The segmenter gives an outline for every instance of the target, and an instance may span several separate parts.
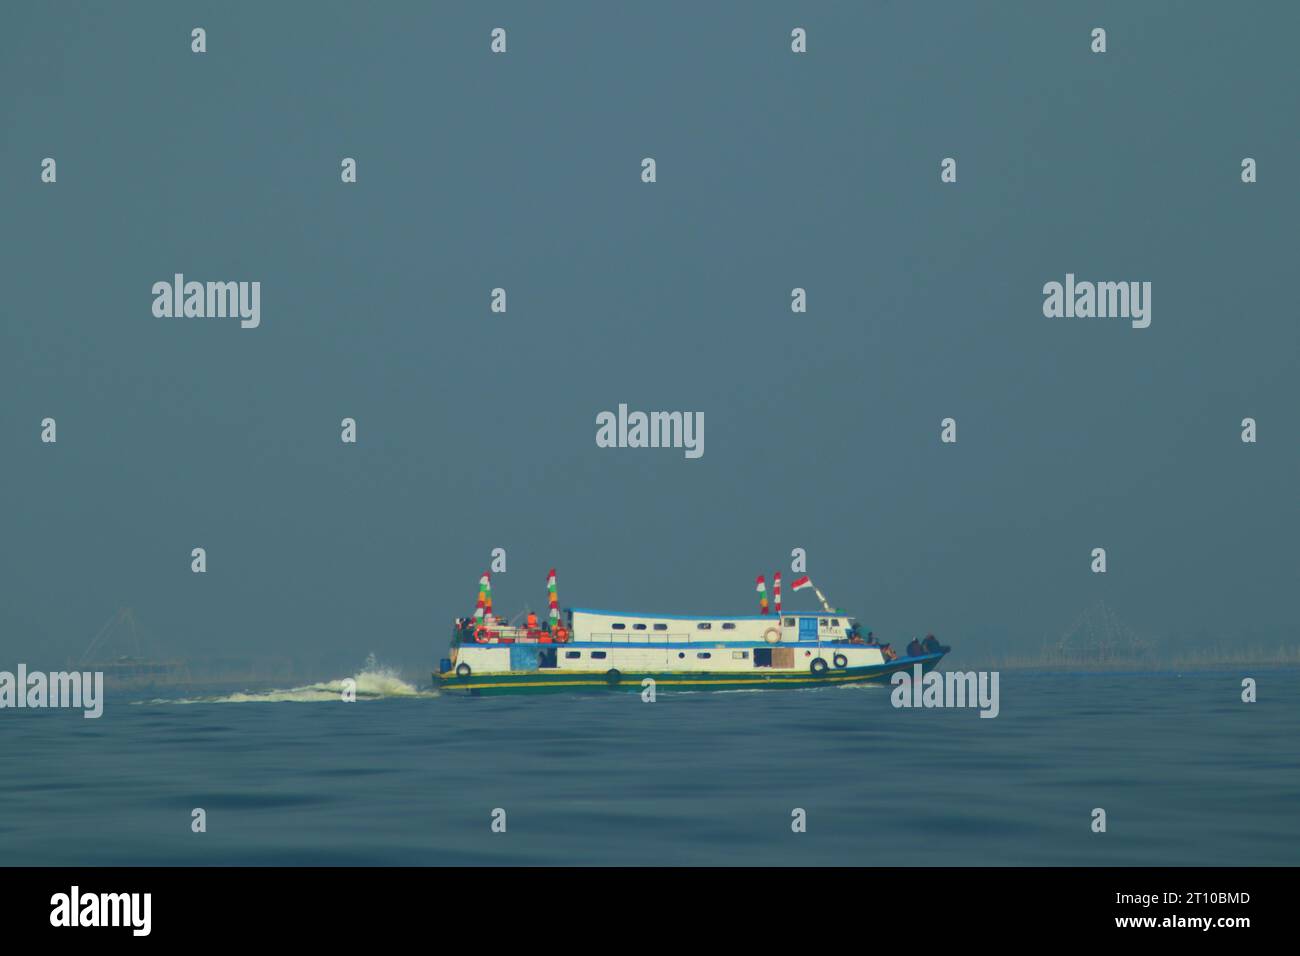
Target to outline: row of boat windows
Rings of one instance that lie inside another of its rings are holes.
[[[709,630],[713,627],[711,622],[701,622],[696,625],[697,629],[702,630]],[[652,628],[657,631],[667,631],[668,625],[664,623],[655,623]],[[627,625],[623,623],[613,623],[610,627],[614,630],[623,630],[627,629]],[[647,625],[643,623],[632,624],[632,630],[643,631],[647,629]],[[721,624],[721,628],[725,630],[735,630],[736,624],[731,622]]]
[[[828,626],[837,628],[841,625],[838,619],[830,619],[828,624],[826,619],[822,619],[822,627]],[[695,626],[699,630],[712,630],[712,622],[700,622]],[[792,627],[796,625],[796,617],[786,617],[783,622],[785,626]],[[653,629],[657,631],[667,631],[668,625],[664,623],[653,623]],[[735,630],[736,624],[732,622],[725,622],[720,625],[722,630]],[[624,623],[612,623],[610,627],[614,630],[626,630],[628,626]],[[633,630],[643,631],[647,629],[647,625],[643,623],[636,623],[631,626]]]
[[[565,651],[565,659],[580,659],[582,655],[582,651]],[[732,651],[732,659],[748,659],[749,651]],[[591,651],[590,655],[592,659],[606,659],[608,653],[604,651]],[[711,659],[713,653],[707,652],[696,652],[697,659]],[[686,656],[686,652],[678,652],[678,659],[684,659]]]

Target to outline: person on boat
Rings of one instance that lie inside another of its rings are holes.
[[[898,656],[889,643],[880,645],[881,653],[885,660],[889,661],[896,660]]]
[[[907,647],[907,656],[912,657],[921,656],[924,652],[923,646],[920,640],[913,638]]]
[[[536,613],[530,610],[527,615],[526,625],[529,630],[536,630],[538,626],[538,619]]]
[[[879,646],[878,642],[874,635],[874,632],[868,631],[866,642],[868,646]]]
[[[567,643],[569,635],[568,631],[562,623],[558,623],[555,632],[555,640],[559,643]]]
[[[945,654],[952,650],[948,645],[939,643],[932,634],[926,635],[926,639],[923,644],[927,654]]]

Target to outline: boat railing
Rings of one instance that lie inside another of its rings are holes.
[[[463,644],[510,644],[521,643],[552,644],[563,643],[547,630],[539,628],[516,627],[501,625],[485,627],[481,636],[472,631],[461,640]]]

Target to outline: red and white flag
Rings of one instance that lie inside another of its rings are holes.
[[[805,575],[794,580],[791,585],[792,590],[799,590],[811,587],[813,586],[810,577]]]

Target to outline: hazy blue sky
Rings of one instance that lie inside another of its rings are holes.
[[[557,566],[562,604],[665,611],[751,611],[754,575],[788,568],[791,548],[806,548],[814,581],[886,638],[933,630],[961,649],[1036,648],[1100,595],[1137,629],[1175,642],[1200,632],[1295,638],[1297,569],[1296,89],[1295,4],[790,3],[590,3],[221,4],[9,4],[0,23],[0,175],[4,243],[0,354],[0,665],[78,652],[116,607],[127,605],[174,654],[378,655],[418,671],[442,654],[452,617],[469,611],[492,547],[508,549],[509,571],[494,581],[500,607],[545,606],[545,571]],[[154,318],[150,286],[178,271],[191,279],[261,281],[261,328],[243,331],[235,320]],[[1041,287],[1070,271],[1082,279],[1152,281],[1152,324],[1043,317]],[[704,412],[706,454],[596,448],[595,415],[618,407]],[[487,50],[494,26],[510,31],[506,56]],[[939,421],[957,418],[958,444],[939,444]],[[358,419],[359,444],[339,442],[342,417]],[[1089,573],[1091,548],[1108,549],[1108,574]],[[808,29],[809,53],[790,53],[791,27]],[[1243,156],[1259,160],[1259,183],[1239,182]],[[492,287],[508,289],[509,312],[488,312]],[[958,183],[940,184],[939,161],[958,158]],[[208,29],[208,53],[190,53],[191,27]],[[1109,53],[1089,52],[1092,27],[1107,28]],[[342,157],[358,159],[359,183],[340,183]],[[790,312],[792,287],[808,288],[809,313]],[[43,417],[58,419],[57,445],[38,441]],[[1240,442],[1242,417],[1259,420],[1259,443]],[[58,184],[39,183],[43,157],[57,158]],[[194,546],[208,549],[208,573],[190,573]],[[643,156],[659,163],[655,185],[639,182]]]

